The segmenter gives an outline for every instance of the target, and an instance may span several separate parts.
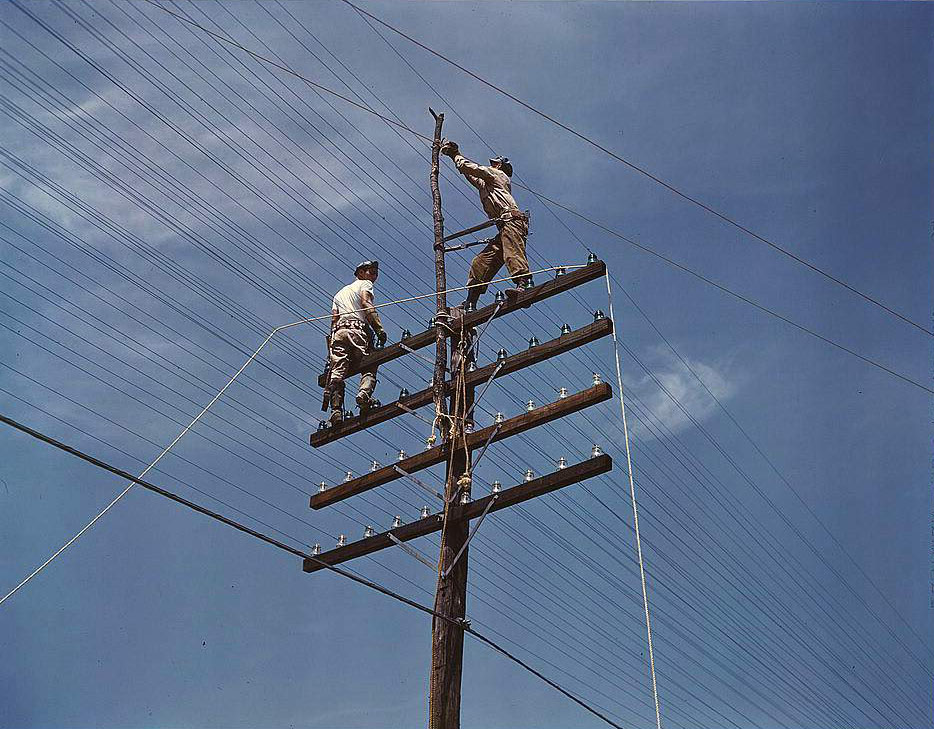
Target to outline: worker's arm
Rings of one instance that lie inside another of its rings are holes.
[[[372,327],[380,344],[385,344],[387,339],[387,335],[383,326],[378,312],[374,305],[374,300],[372,292],[365,290],[361,292],[361,302],[364,308],[363,314]]]
[[[450,157],[453,161],[458,171],[466,177],[470,183],[476,187],[481,188],[488,182],[495,182],[496,179],[492,168],[483,166],[475,163],[460,154],[459,148],[457,144],[449,140],[444,140],[441,147],[440,152]]]
[[[458,171],[466,177],[473,184],[478,187],[487,182],[494,182],[496,178],[493,173],[493,168],[477,164],[469,160],[461,154],[456,154],[453,158],[454,163]]]
[[[331,324],[330,331],[332,335],[338,323],[339,316],[339,312],[336,308],[332,308],[331,317]]]

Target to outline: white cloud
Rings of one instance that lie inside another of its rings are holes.
[[[678,433],[692,426],[691,417],[701,423],[713,417],[719,408],[711,394],[724,403],[736,395],[741,386],[741,376],[736,372],[730,357],[712,362],[684,358],[697,377],[667,348],[657,347],[640,357],[655,377],[645,374],[630,386],[632,392],[640,401],[642,406],[649,409],[653,417],[659,419],[671,432]],[[636,422],[634,429],[637,435],[647,439],[653,437],[644,426]]]

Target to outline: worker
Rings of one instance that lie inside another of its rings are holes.
[[[480,296],[487,291],[488,285],[505,263],[516,288],[505,292],[512,296],[532,284],[526,254],[526,242],[528,234],[528,215],[519,209],[511,193],[511,179],[513,168],[508,158],[500,156],[491,158],[489,166],[478,165],[461,155],[457,144],[448,140],[442,140],[441,152],[452,159],[457,169],[479,192],[482,206],[489,218],[496,221],[498,232],[472,261],[467,279],[468,295],[463,308],[468,309],[475,308]]]
[[[374,304],[374,286],[379,274],[377,261],[362,261],[354,271],[356,280],[338,291],[332,301],[331,334],[329,340],[329,375],[327,383],[331,411],[330,420],[332,425],[342,422],[344,409],[345,380],[350,369],[358,366],[362,358],[373,350],[374,337],[381,347],[387,341],[387,335]],[[372,405],[376,381],[376,366],[362,372],[356,401],[362,414]]]

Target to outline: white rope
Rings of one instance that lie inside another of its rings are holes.
[[[610,319],[613,323],[612,336],[613,340],[621,416],[623,425],[628,474],[634,522],[634,529],[640,572],[648,647],[649,662],[655,708],[657,729],[661,729],[660,706],[656,678],[653,644],[643,556],[640,533],[637,504],[634,482],[624,398],[620,359],[609,274],[608,270],[605,276],[608,298],[608,306]]]
[[[203,409],[163,450],[138,476],[141,480],[195,425],[221,397],[247,367],[254,361],[261,351],[272,339],[279,332],[298,325],[329,319],[332,314],[327,314],[306,318],[274,328],[253,353]],[[78,532],[9,592],[0,599],[0,606],[36,576],[86,532],[128,493],[133,489],[132,482]],[[437,296],[439,292],[430,293],[387,302],[371,307],[377,308],[408,303],[418,300]],[[528,275],[556,270],[560,268],[571,269],[585,267],[580,264],[576,265],[555,266],[534,271]],[[440,293],[448,293],[469,288],[468,286],[449,288]],[[489,283],[496,283],[512,279],[511,275],[490,281]],[[349,313],[359,313],[369,309],[359,309]]]

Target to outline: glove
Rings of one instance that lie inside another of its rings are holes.
[[[384,329],[380,328],[376,333],[376,338],[378,342],[381,347],[385,345],[388,339],[387,333]]]
[[[459,154],[459,148],[456,142],[444,139],[442,142],[440,150],[440,153],[452,158]]]

